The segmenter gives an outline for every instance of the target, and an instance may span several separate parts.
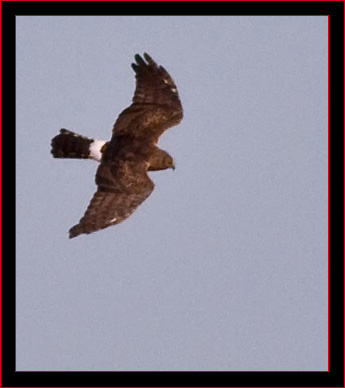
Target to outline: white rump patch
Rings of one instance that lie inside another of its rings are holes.
[[[100,140],[95,139],[92,143],[91,142],[89,147],[90,153],[90,158],[100,162],[102,157],[102,153],[101,150],[104,145],[107,142]]]

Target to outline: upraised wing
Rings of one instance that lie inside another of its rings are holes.
[[[136,87],[133,99],[133,103],[120,114],[113,127],[113,136],[119,135],[144,136],[147,138],[152,137],[157,141],[160,135],[167,129],[178,124],[183,119],[183,112],[176,85],[170,75],[162,66],[158,66],[154,60],[149,55],[145,53],[143,59],[139,54],[135,55],[136,63],[131,65],[136,74]]]

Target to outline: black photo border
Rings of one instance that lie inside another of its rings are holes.
[[[344,261],[343,240],[340,249],[337,236],[331,222],[335,223],[336,191],[344,198],[343,185],[335,191],[335,172],[335,168],[343,165],[337,158],[343,157],[344,127],[344,3],[340,1],[217,1],[210,2],[202,1],[189,2],[185,1],[130,1],[126,2],[106,1],[85,1],[81,2],[59,1],[1,1],[2,84],[2,144],[6,144],[6,149],[2,148],[2,181],[3,185],[2,196],[10,203],[15,202],[15,162],[13,175],[8,169],[15,158],[15,21],[16,15],[74,15],[77,8],[84,15],[131,15],[135,9],[135,15],[165,15],[169,9],[171,15],[186,15],[188,10],[193,9],[196,15],[327,15],[329,23],[329,173],[329,340],[329,370],[325,372],[254,372],[133,372],[19,372],[15,371],[15,248],[13,257],[10,253],[10,247],[15,247],[15,237],[12,245],[12,228],[8,226],[9,215],[3,213],[2,224],[7,220],[7,227],[2,228],[3,235],[1,291],[2,296],[1,343],[1,387],[65,387],[69,386],[90,387],[114,387],[118,386],[135,387],[178,387],[182,386],[205,387],[303,387],[344,387]],[[335,150],[337,144],[342,146],[342,150]],[[73,381],[78,381],[78,385],[73,385]],[[341,139],[335,140],[339,133]],[[70,373],[79,373],[71,377]],[[10,144],[14,145],[12,150]]]

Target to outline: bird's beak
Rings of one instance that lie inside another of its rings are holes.
[[[175,170],[176,166],[175,168],[175,164],[173,164],[171,168],[174,170]]]

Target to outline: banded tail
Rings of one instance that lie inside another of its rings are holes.
[[[66,158],[89,159],[93,159],[97,161],[101,161],[102,155],[105,148],[106,142],[104,141],[92,139],[85,137],[71,131],[65,129],[61,129],[60,134],[54,137],[51,142],[51,152],[54,158]]]

